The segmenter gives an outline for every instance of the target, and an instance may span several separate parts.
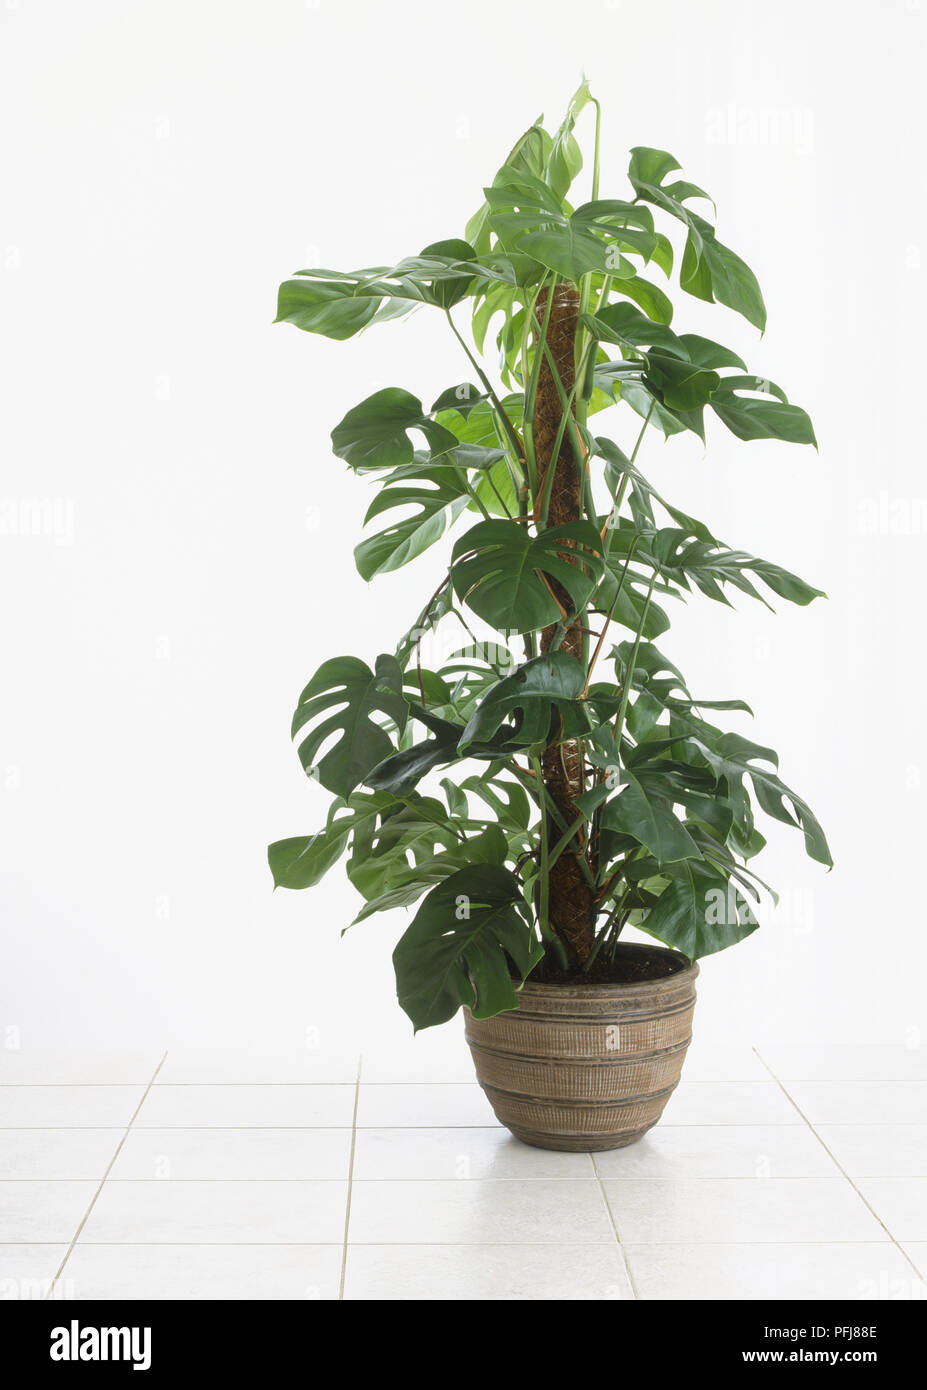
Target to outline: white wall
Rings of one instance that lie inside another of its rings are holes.
[[[340,869],[312,894],[270,894],[265,842],[317,827],[325,794],[304,782],[286,729],[301,684],[326,655],[387,649],[416,613],[441,554],[365,587],[351,561],[368,490],[330,455],[328,432],[346,408],[383,384],[404,385],[425,399],[470,374],[428,312],[342,345],[271,325],[277,281],[299,266],[382,264],[459,233],[511,142],[541,109],[556,121],[584,68],[605,105],[603,193],[621,195],[629,145],[668,147],[720,205],[720,234],[756,268],[771,314],[763,341],[732,313],[687,301],[676,322],[730,342],[813,413],[821,451],[738,441],[712,427],[707,454],[691,443],[649,441],[641,466],[730,541],[791,567],[830,593],[830,602],[772,617],[744,600],[735,613],[696,599],[665,646],[703,696],[742,696],[755,706],[757,737],[781,750],[783,771],[822,816],[838,865],[830,876],[804,859],[799,835],[773,832],[764,867],[783,892],[783,910],[743,946],[704,962],[700,1026],[706,1031],[911,1041],[924,1016],[920,945],[924,816],[922,571],[927,487],[923,481],[925,12],[919,0],[747,3],[471,0],[471,4],[192,0],[10,0],[1,8],[2,498],[54,505],[41,533],[0,536],[3,677],[0,686],[0,907],[3,925],[0,1025],[28,1045],[147,1040],[297,1045],[312,1026],[332,1036],[403,1034],[388,958],[404,917],[375,918],[338,940],[356,900]]]

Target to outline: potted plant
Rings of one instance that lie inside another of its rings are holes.
[[[438,241],[397,265],[346,272],[301,270],[280,287],[277,320],[339,341],[424,306],[460,345],[471,379],[444,390],[430,406],[399,385],[379,390],[349,411],[332,432],[333,453],[377,487],[365,520],[375,526],[354,553],[366,581],[411,562],[455,526],[447,569],[396,646],[371,663],[348,655],[324,661],[300,696],[292,726],[304,770],[334,797],[321,830],[269,846],[275,885],[311,887],[341,856],[364,901],[356,922],[385,909],[418,905],[394,952],[399,1001],[417,1030],[446,1022],[462,1007],[477,1072],[500,1120],[528,1143],[561,1149],[603,1149],[632,1142],[657,1120],[679,1076],[690,1034],[697,960],[740,941],[756,929],[757,879],[749,864],[764,844],[753,808],[801,829],[809,856],[830,865],[823,831],[805,802],[778,778],[776,753],[720,726],[723,711],[750,711],[741,701],[695,699],[662,645],[671,621],[663,605],[695,590],[722,603],[731,588],[765,602],[761,590],[805,606],[821,592],[781,567],[723,544],[705,524],[658,495],[638,464],[645,437],[692,431],[704,442],[707,415],[741,438],[816,443],[809,418],[775,383],[751,375],[737,352],[675,326],[670,288],[733,309],[762,331],[767,313],[754,273],[714,233],[707,194],[683,178],[671,154],[642,146],[632,149],[626,197],[599,197],[599,107],[584,82],[553,135],[536,122],[514,146],[461,239]],[[596,112],[590,201],[566,199],[582,163],[573,125],[587,104]],[[596,429],[599,413],[616,406],[624,447]],[[622,941],[629,923],[661,945]],[[481,363],[490,327],[499,367]],[[684,244],[676,249],[665,230],[675,225]],[[471,314],[472,346],[461,323]]]

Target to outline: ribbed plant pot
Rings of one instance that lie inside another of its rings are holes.
[[[518,1008],[481,1021],[464,1009],[466,1034],[479,1080],[499,1121],[521,1140],[536,1147],[569,1151],[601,1151],[630,1145],[657,1123],[679,1079],[691,1034],[698,966],[676,951],[633,943],[619,943],[622,956],[631,963],[670,959],[677,969],[664,977],[624,984],[536,984],[529,980],[520,991]]]

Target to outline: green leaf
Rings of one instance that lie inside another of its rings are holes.
[[[724,367],[735,367],[746,372],[746,367],[742,360],[735,352],[713,341],[694,334],[680,334],[678,340],[679,344],[684,348],[689,360],[702,368],[713,370]]]
[[[470,293],[474,282],[473,275],[462,274],[449,279],[434,280],[428,285],[436,305],[447,310],[458,303]],[[477,253],[468,242],[458,239],[452,239],[435,243],[423,249],[420,257],[446,259],[450,262],[464,262],[476,260]]]
[[[680,272],[680,284],[684,290],[708,302],[718,302],[740,313],[761,330],[765,329],[766,311],[759,285],[753,272],[734,252],[716,239],[714,228],[710,223],[683,205],[690,198],[707,198],[707,194],[696,185],[682,181],[663,186],[667,174],[679,168],[678,162],[667,152],[638,146],[632,151],[629,178],[638,196],[660,207],[687,225],[688,235]]]
[[[534,262],[556,272],[568,281],[577,281],[585,274],[608,274],[618,277],[633,277],[633,268],[620,254],[621,245],[650,255],[657,244],[652,234],[633,230],[617,230],[604,219],[610,217],[605,203],[588,204],[570,216],[566,215],[560,197],[543,181],[509,169],[501,169],[492,187],[485,191],[491,208],[489,222],[507,253],[529,256]]]
[[[716,239],[712,226],[694,214],[689,214],[690,227],[680,272],[680,287],[700,298],[718,302],[737,311],[762,331],[766,324],[766,309],[761,290],[753,272],[740,257]]]
[[[365,778],[366,784],[372,788],[389,792],[398,796],[410,793],[424,776],[435,768],[458,760],[457,745],[460,730],[456,726],[453,735],[440,736],[392,754],[374,767]]]
[[[502,167],[511,169],[517,173],[527,173],[539,179],[543,178],[552,142],[550,135],[542,128],[539,118],[519,139],[510,151]],[[484,255],[490,250],[489,204],[487,200],[468,222],[465,231],[466,238],[474,247],[479,255]]]
[[[418,1030],[448,1021],[463,1004],[478,1018],[487,1018],[518,1005],[516,990],[544,954],[528,922],[528,914],[514,875],[500,866],[480,864],[459,870],[430,891],[393,953],[399,1003]]]
[[[752,575],[762,580],[776,593],[792,602],[804,606],[823,593],[781,567],[743,552],[733,550],[715,543],[705,543],[684,529],[663,528],[636,554],[639,560],[649,559],[669,579],[687,589],[690,578],[706,597],[728,603],[722,586],[729,584],[750,596],[767,603],[748,576]]]
[[[368,901],[353,921],[358,922],[377,912],[408,905],[456,870],[474,862],[503,863],[508,853],[507,839],[500,827],[463,817],[456,827],[449,825],[443,803],[433,798],[414,795],[395,802],[396,810],[384,812],[379,830],[354,841],[354,852],[348,866],[349,879]],[[465,838],[458,833],[460,828],[479,827],[479,833]]]
[[[396,659],[404,671],[412,655],[425,635],[434,630],[453,608],[453,597],[449,577],[439,590],[430,598],[427,606],[418,616],[416,621],[398,642],[395,653]]]
[[[449,388],[442,392],[433,404],[430,412],[433,416],[444,410],[455,410],[465,419],[476,405],[487,400],[487,396],[471,383],[465,382]]]
[[[634,301],[650,319],[668,325],[673,319],[673,305],[665,293],[656,286],[639,276],[617,279],[613,286],[614,292],[627,297]]]
[[[662,347],[684,359],[688,356],[680,338],[663,322],[656,322],[633,305],[623,302],[615,302],[605,306],[596,312],[585,317],[585,325],[601,340],[615,342],[632,349],[640,347]]]
[[[730,431],[742,440],[775,439],[818,446],[810,418],[804,410],[788,402],[784,392],[766,379],[747,376],[732,378],[723,378],[719,389],[712,398],[710,406]],[[743,390],[762,393],[767,399],[760,399],[755,395],[739,394]]]
[[[486,830],[433,857],[420,860],[413,866],[403,869],[393,864],[384,879],[389,885],[370,898],[354,919],[354,925],[378,912],[408,905],[415,901],[429,888],[443,881],[458,870],[477,863],[503,864],[508,848],[505,836],[498,826],[488,826]]]
[[[497,818],[501,826],[515,834],[528,829],[531,819],[531,804],[526,793],[520,784],[498,775],[494,775],[495,764],[491,764],[487,772],[480,776],[471,776],[460,784],[463,791],[472,793],[485,803]]]
[[[284,887],[290,889],[302,889],[315,885],[343,854],[351,829],[336,830],[325,829],[310,837],[295,837],[272,843],[268,848],[268,860],[275,887]]]
[[[392,387],[378,391],[350,410],[332,432],[333,451],[359,472],[405,465],[413,462],[414,450],[408,431],[415,428],[424,432],[434,454],[440,454],[456,446],[458,441],[452,433],[423,414],[422,402],[403,389]]]
[[[441,537],[449,520],[453,521],[467,505],[469,492],[461,476],[448,469],[440,470],[431,469],[426,465],[411,474],[403,470],[400,485],[384,486],[367,511],[365,524],[387,511],[397,508],[414,507],[413,515],[394,521],[385,529],[360,543],[354,550],[356,566],[362,577],[369,581],[379,574],[396,570],[415,558]]]
[[[486,742],[496,734],[505,719],[518,711],[520,715],[518,734],[512,739],[526,746],[548,740],[555,711],[563,713],[575,706],[585,684],[585,673],[579,662],[568,653],[558,649],[529,661],[493,686],[480,702],[460,738],[459,749],[463,753],[476,741]]]
[[[618,267],[609,266],[609,246],[585,226],[571,218],[562,220],[562,225],[527,233],[518,239],[517,248],[547,268],[556,272],[567,281],[578,282],[585,274],[610,272],[615,274]]]
[[[409,709],[402,695],[402,672],[394,656],[382,655],[377,658],[375,672],[356,657],[340,657],[324,662],[302,692],[292,723],[293,737],[322,714],[334,709],[300,744],[299,755],[304,768],[329,790],[345,798],[365,779],[370,770],[387,756],[393,747],[389,734],[370,717],[375,711],[385,714],[401,732],[405,727]],[[333,735],[340,735],[316,765],[315,758],[320,748]]]
[[[692,838],[670,808],[657,797],[649,795],[643,784],[627,770],[622,769],[622,779],[625,784],[619,794],[606,803],[601,822],[605,828],[632,837],[652,853],[655,859],[662,865],[685,859],[701,859],[700,851]]]
[[[545,178],[558,196],[564,198],[573,181],[581,170],[583,162],[579,146],[573,134],[576,119],[591,99],[588,82],[584,79],[570,101],[563,122],[554,134],[544,173]]]
[[[758,925],[746,900],[739,891],[717,867],[705,861],[687,859],[666,868],[671,880],[641,924],[642,929],[665,944],[681,951],[691,960],[714,953],[742,940],[756,930]]]
[[[669,173],[681,168],[679,163],[669,152],[649,147],[637,146],[631,149],[631,162],[629,168],[629,177],[635,188],[640,184],[658,187]]]
[[[277,312],[275,322],[287,322],[305,331],[318,333],[336,340],[344,340],[353,336],[371,322],[377,313],[381,300],[377,297],[356,298],[348,295],[340,284],[291,279],[281,283],[278,294]]]
[[[670,355],[651,350],[648,356],[648,366],[644,376],[644,382],[666,406],[675,411],[683,412],[697,409],[711,400],[721,381],[717,372],[704,369]]]
[[[597,437],[594,442],[595,452],[606,460],[605,478],[610,492],[614,497],[624,472],[629,475],[631,482],[631,497],[632,509],[638,529],[657,529],[652,504],[656,502],[682,527],[699,539],[710,544],[719,544],[707,526],[703,523],[670,504],[658,493],[644,476],[626,457],[614,442],[604,437]]]
[[[451,573],[455,592],[473,611],[497,629],[522,633],[545,627],[559,620],[562,613],[550,589],[550,580],[559,583],[572,600],[574,611],[579,610],[591,594],[603,572],[602,545],[598,530],[585,520],[549,529],[532,538],[524,527],[515,521],[494,519],[477,524],[453,546]]]
[[[354,843],[369,836],[369,830],[379,816],[388,816],[404,804],[382,793],[355,793],[346,800],[339,797],[332,803],[325,828],[312,836],[291,838],[269,845],[268,857],[275,885],[295,889],[314,886],[343,854],[349,839],[354,836]]]
[[[463,725],[442,718],[410,701],[409,710],[434,733],[435,737],[392,754],[372,769],[365,778],[366,785],[399,796],[410,794],[422,777],[436,767],[458,761],[464,755],[458,746],[463,732]],[[517,746],[510,745],[505,739],[510,731],[506,730],[500,738],[484,743],[471,742],[465,756],[483,759],[497,759],[517,750]]]
[[[368,899],[379,895],[395,886],[411,870],[409,855],[417,863],[431,860],[436,853],[456,850],[460,842],[457,833],[448,826],[443,804],[435,798],[413,796],[405,798],[381,819],[381,824],[364,837],[360,844],[355,840],[354,851],[348,866],[348,875],[353,885]]]
[[[774,751],[755,744],[739,735],[731,733],[723,736],[712,746],[701,744],[705,757],[717,774],[739,781],[745,774],[750,777],[759,803],[765,812],[780,822],[800,827],[803,831],[806,851],[809,857],[831,868],[833,863],[825,835],[819,823],[805,802],[779,779],[779,775],[756,763],[769,762],[778,765]]]

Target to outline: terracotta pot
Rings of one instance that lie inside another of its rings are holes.
[[[691,1034],[698,966],[678,952],[645,945],[619,943],[621,956],[643,962],[671,960],[677,969],[661,978],[626,984],[543,985],[528,981],[520,992],[518,1008],[481,1021],[464,1009],[466,1033],[478,1078],[500,1122],[522,1141],[542,1148],[572,1151],[602,1151],[632,1144],[659,1120],[669,1097],[678,1082]]]

